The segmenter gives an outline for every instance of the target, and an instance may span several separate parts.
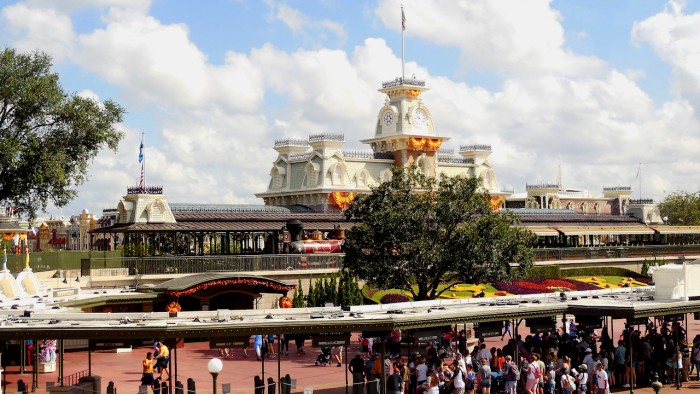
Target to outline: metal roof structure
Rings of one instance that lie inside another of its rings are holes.
[[[481,323],[511,319],[536,318],[569,314],[579,315],[612,316],[616,318],[630,318],[672,315],[700,311],[700,300],[678,301],[653,301],[654,287],[640,288],[605,289],[580,292],[566,292],[564,297],[557,293],[489,298],[480,298],[453,300],[440,300],[380,305],[351,307],[347,312],[337,307],[257,310],[227,310],[180,312],[177,317],[169,317],[168,312],[136,313],[75,313],[75,309],[53,309],[48,307],[37,310],[25,310],[2,307],[0,311],[0,339],[50,338],[55,339],[134,339],[160,337],[165,338],[221,338],[250,335],[263,332],[296,333],[310,334],[367,331],[388,331],[394,329],[418,329],[465,323]],[[69,306],[71,300],[58,301],[57,305]],[[95,295],[96,302],[104,295]]]

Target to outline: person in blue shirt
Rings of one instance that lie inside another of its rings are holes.
[[[262,335],[254,335],[253,338],[253,346],[255,350],[258,362],[259,361],[261,360],[261,350],[263,343]]]

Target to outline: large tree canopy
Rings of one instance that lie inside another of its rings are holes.
[[[398,288],[412,293],[414,300],[434,299],[452,285],[462,283],[482,283],[506,281],[522,275],[532,264],[534,254],[530,248],[536,237],[530,231],[518,226],[516,217],[510,212],[493,212],[490,207],[490,195],[482,191],[480,178],[446,177],[434,178],[424,176],[412,169],[395,169],[391,180],[372,188],[372,193],[359,196],[346,211],[346,216],[359,222],[350,232],[344,249],[346,254],[344,264],[346,268],[371,284],[383,288]]]
[[[665,197],[663,201],[658,205],[661,216],[666,218],[667,222],[673,225],[700,225],[700,192],[693,193],[683,192],[677,192]]]
[[[49,55],[42,53],[23,54],[11,49],[4,49],[0,54],[0,205],[12,206],[15,211],[33,219],[38,211],[46,209],[49,202],[59,207],[65,205],[77,195],[75,187],[85,181],[89,163],[104,146],[115,151],[123,134],[115,129],[115,124],[121,122],[124,110],[113,101],[100,102],[64,92],[59,83],[59,76],[51,71],[52,62]]]

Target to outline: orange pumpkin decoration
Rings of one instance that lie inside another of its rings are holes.
[[[279,304],[280,308],[292,308],[293,304],[293,300],[289,297],[285,296],[281,296],[279,300]]]
[[[172,302],[166,306],[166,311],[170,313],[176,313],[181,311],[182,309],[178,302],[172,301],[174,302]]]

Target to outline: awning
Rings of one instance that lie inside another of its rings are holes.
[[[538,236],[559,236],[560,234],[557,230],[547,226],[525,226],[525,228],[526,228]]]
[[[558,226],[556,229],[568,236],[579,235],[652,235],[655,233],[653,229],[645,226]]]
[[[660,234],[700,234],[700,226],[653,226],[652,229]]]

